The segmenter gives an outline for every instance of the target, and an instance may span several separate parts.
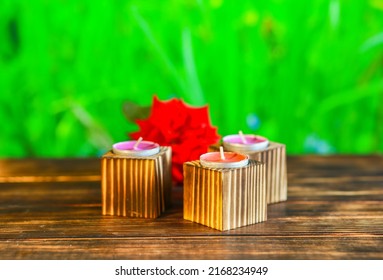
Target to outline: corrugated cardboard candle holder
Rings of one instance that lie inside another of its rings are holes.
[[[247,152],[248,157],[251,159],[266,163],[266,178],[267,200],[268,204],[280,202],[287,200],[287,179],[286,156],[286,149],[284,144],[274,142],[270,142],[269,146],[263,150]],[[214,152],[219,150],[219,144],[209,146],[209,151]]]
[[[257,223],[266,221],[267,217],[267,212],[265,176],[265,164],[250,159],[248,165],[240,168],[229,168],[215,169],[203,167],[199,160],[184,163],[184,219],[189,220],[219,230],[223,231]]]
[[[111,150],[103,155],[101,160],[102,170],[102,215],[109,215],[145,218],[157,218],[170,205],[171,195],[171,147],[161,147],[160,152],[154,155],[145,157],[131,157],[114,154]]]

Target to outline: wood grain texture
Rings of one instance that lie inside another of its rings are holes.
[[[284,144],[274,142],[270,142],[269,146],[264,150],[248,152],[247,154],[250,159],[262,162],[266,164],[266,178],[267,200],[267,204],[282,202],[287,200],[287,178],[286,155],[286,148]],[[219,145],[213,145],[209,147],[209,151],[219,151]]]
[[[267,220],[266,185],[265,182],[265,164],[257,161],[250,160],[247,166],[240,168],[230,168],[216,169],[204,168],[198,160],[184,163],[184,195],[183,199],[184,219],[192,221],[219,230],[223,231],[262,222]]]
[[[0,259],[7,259],[383,259],[383,156],[304,156],[287,158],[289,187],[289,201],[268,205],[268,221],[222,232],[183,219],[183,188],[173,187],[173,206],[156,219],[129,218],[113,216],[102,216],[101,209],[100,159],[29,160],[0,160],[0,219]],[[65,176],[66,180],[55,180],[56,176]],[[84,180],[85,176],[89,176],[89,181]],[[23,177],[34,179],[27,181]]]
[[[101,170],[102,208],[102,214],[128,217],[151,218],[156,218],[165,211],[166,207],[170,205],[171,187],[171,164],[170,160],[171,156],[171,147],[161,147],[159,153],[148,157],[135,157],[135,158],[117,155],[110,151],[101,157]]]

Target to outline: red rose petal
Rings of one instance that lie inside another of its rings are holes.
[[[187,161],[198,159],[200,155],[207,152],[208,146],[217,142],[220,137],[217,133],[217,129],[211,125],[208,109],[208,106],[198,107],[193,107],[185,103],[179,99],[172,99],[168,101],[161,101],[154,95],[150,116],[145,120],[136,120],[136,123],[139,127],[139,131],[130,134],[131,139],[138,139],[140,136],[147,140],[155,142],[163,146],[171,146],[173,154],[172,159],[172,170],[173,180],[177,183],[182,183],[183,179],[183,163]]]

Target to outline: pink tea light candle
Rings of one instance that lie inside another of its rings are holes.
[[[239,134],[229,135],[223,137],[223,145],[225,149],[229,151],[233,151],[241,153],[245,153],[253,151],[259,151],[265,149],[269,146],[269,141],[268,139],[264,137],[251,134],[243,134],[242,131],[239,131]]]
[[[160,152],[160,148],[159,144],[149,141],[143,141],[142,137],[141,136],[138,140],[126,141],[117,143],[113,145],[113,153],[124,156],[133,157],[145,157],[154,155]]]
[[[204,154],[200,156],[200,162],[203,167],[212,168],[239,168],[248,165],[249,159],[250,158],[246,155],[241,154],[232,152],[225,152],[223,151],[223,147],[221,145],[220,150],[220,152],[212,152]]]

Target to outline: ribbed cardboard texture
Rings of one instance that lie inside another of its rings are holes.
[[[249,152],[247,154],[250,159],[266,163],[266,178],[267,200],[268,204],[280,202],[287,200],[287,178],[286,155],[286,149],[284,144],[274,142],[270,142],[269,146],[264,150]],[[209,151],[214,152],[219,150],[219,145],[217,144],[209,147]]]
[[[193,161],[184,163],[184,219],[189,220],[219,230],[223,231],[257,223],[266,221],[267,217],[266,189],[265,180],[265,164],[250,159],[248,166],[240,168],[220,169],[213,169],[202,167],[199,161]]]
[[[133,158],[125,156],[117,155],[110,151],[103,155],[101,161],[102,183],[102,215],[109,215],[145,218],[156,218],[170,206],[171,200],[171,147],[161,147],[159,153],[155,155],[147,157],[137,157]]]

